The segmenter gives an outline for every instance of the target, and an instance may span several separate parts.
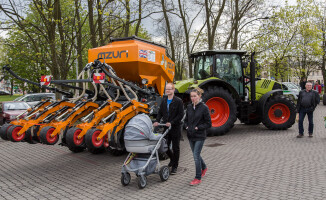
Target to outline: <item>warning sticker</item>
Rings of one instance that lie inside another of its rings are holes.
[[[147,56],[148,61],[155,62],[155,51],[151,51],[150,50],[146,51],[148,52],[148,58]]]

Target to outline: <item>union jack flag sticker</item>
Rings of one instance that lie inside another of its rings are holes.
[[[139,50],[139,57],[142,58],[147,58],[148,54],[148,51],[146,50]]]

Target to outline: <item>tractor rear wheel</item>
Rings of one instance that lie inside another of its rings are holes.
[[[53,145],[57,143],[59,139],[59,137],[60,136],[56,135],[53,137],[51,137],[51,135],[55,129],[55,128],[51,126],[46,126],[48,127],[44,127],[40,132],[40,139],[41,143],[51,145]]]
[[[4,140],[8,140],[7,133],[9,129],[12,125],[13,124],[5,124],[1,127],[0,132],[0,137]]]
[[[25,132],[20,135],[18,135],[18,133],[22,128],[22,126],[14,125],[10,127],[7,132],[7,138],[13,142],[17,142],[22,141],[25,137]]]
[[[273,96],[269,98],[269,99],[264,106],[264,110],[262,118],[262,122],[268,129],[275,130],[284,130],[289,128],[295,123],[296,111],[296,107],[293,101],[292,101],[287,97],[283,95],[276,95],[278,96]]]
[[[82,152],[86,147],[85,148],[85,143],[84,136],[80,139],[78,139],[78,135],[82,132],[82,129],[74,127],[73,127],[69,129],[68,130],[66,134],[66,143],[70,151],[77,153],[78,152]]]
[[[93,154],[97,154],[105,152],[106,150],[104,146],[104,142],[105,138],[104,137],[99,140],[97,140],[98,135],[100,135],[101,131],[102,130],[96,129],[92,129],[88,130],[85,136],[85,141],[88,151]]]
[[[226,133],[233,127],[236,120],[237,119],[236,114],[236,105],[235,101],[232,96],[228,91],[223,88],[215,86],[209,86],[205,91],[202,98],[203,102],[205,102],[208,107],[209,108],[212,122],[212,127],[207,130],[207,135],[209,136],[213,136],[213,135],[217,136],[222,135]]]

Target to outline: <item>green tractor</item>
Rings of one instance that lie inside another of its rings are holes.
[[[221,50],[217,51],[204,51],[191,54],[190,58],[194,62],[193,69],[194,78],[176,82],[176,95],[182,98],[186,104],[190,102],[189,94],[192,88],[201,87],[205,91],[201,99],[209,107],[212,121],[212,127],[207,131],[208,136],[218,135],[222,135],[226,133],[233,127],[236,120],[239,119],[241,123],[248,124],[258,124],[262,122],[267,128],[274,130],[284,130],[290,128],[295,122],[296,110],[296,106],[290,97],[283,95],[282,85],[274,80],[261,79],[255,78],[255,67],[256,63],[254,59],[254,54],[248,55],[246,51],[236,50]],[[249,65],[250,67],[250,77],[245,76],[244,69]]]

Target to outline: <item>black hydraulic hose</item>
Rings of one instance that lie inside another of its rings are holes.
[[[48,100],[38,102],[32,109],[31,111],[26,114],[26,116],[28,116],[34,112],[36,108],[38,108],[47,102],[51,100],[50,99],[46,99]]]
[[[55,92],[59,92],[60,93],[68,96],[72,96],[72,93],[70,92],[65,91],[60,89],[49,87],[44,85],[40,85],[40,83],[37,83],[21,77],[16,74],[10,69],[8,65],[5,65],[3,68],[3,69],[8,71],[11,75],[18,79],[27,83],[28,83],[32,84],[41,88],[44,88]]]

